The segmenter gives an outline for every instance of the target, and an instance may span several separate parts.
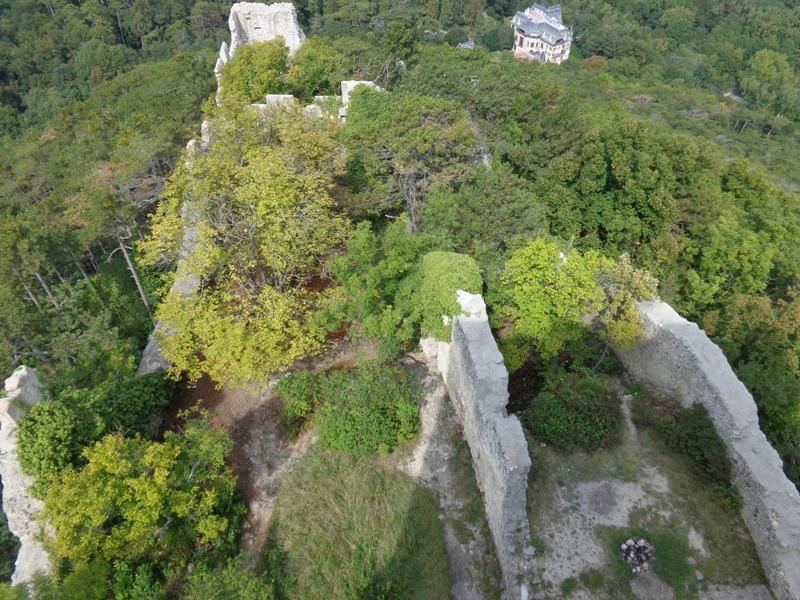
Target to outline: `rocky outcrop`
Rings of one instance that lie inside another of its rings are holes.
[[[292,56],[305,41],[306,37],[298,22],[295,7],[290,3],[265,4],[244,2],[234,4],[231,9],[229,20],[229,26],[231,37],[229,56],[233,57],[238,46],[252,43],[269,41],[278,37],[282,37]]]
[[[734,374],[723,353],[697,325],[684,319],[668,305],[662,302],[642,302],[639,308],[645,324],[646,340],[633,350],[617,352],[629,373],[639,382],[667,392],[686,406],[699,402],[707,409],[717,431],[725,443],[733,465],[733,482],[743,497],[743,515],[775,597],[781,600],[800,600],[800,497],[796,488],[783,473],[781,460],[759,428],[756,405],[750,393]]]
[[[191,257],[200,241],[197,211],[189,200],[185,200],[181,208],[181,219],[186,226],[179,256],[175,279],[171,291],[179,294],[185,298],[190,298],[195,294],[200,285],[200,278],[191,267],[189,263]],[[149,337],[137,370],[138,375],[167,370],[172,366],[171,362],[163,356],[159,338],[168,335],[171,331],[163,321],[159,320]],[[201,143],[191,139],[187,146],[187,168],[191,168],[192,158],[197,152],[207,149],[211,141],[211,134],[208,122],[204,121],[201,127]]]
[[[244,2],[246,3],[237,3],[232,6],[229,18],[229,28],[231,35],[231,43],[222,42],[219,54],[214,71],[219,81],[222,67],[233,58],[238,46],[252,43],[269,41],[279,37],[283,38],[291,57],[305,41],[306,37],[298,22],[295,7],[290,3],[265,4]]]
[[[489,326],[484,300],[480,296],[458,290],[458,300],[465,314],[453,318],[451,343],[427,344],[426,352],[435,351],[441,373],[471,452],[476,478],[483,495],[486,514],[503,577],[504,589],[503,598],[512,599],[527,598],[532,568],[533,551],[526,509],[527,479],[531,464],[526,441],[519,420],[507,414],[508,390],[508,373]]]
[[[31,497],[28,490],[34,479],[22,472],[17,457],[16,432],[17,424],[30,408],[44,399],[35,370],[24,366],[17,369],[5,382],[6,397],[0,398],[0,477],[3,483],[3,509],[7,517],[9,530],[20,540],[20,547],[12,580],[12,584],[20,584],[30,580],[34,573],[39,572],[47,573],[50,568],[49,556],[37,537],[41,528],[34,520],[34,515],[43,508],[42,502]]]

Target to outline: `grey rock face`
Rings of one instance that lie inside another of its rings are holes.
[[[16,424],[27,412],[33,406],[44,400],[35,369],[22,366],[17,369],[5,382],[6,397],[0,400],[0,477],[3,483],[3,509],[7,517],[9,529],[19,539],[21,544],[12,579],[13,584],[28,582],[36,572],[48,572],[50,568],[49,556],[37,538],[40,529],[33,516],[43,508],[42,502],[31,497],[28,493],[28,489],[33,482],[33,478],[22,473],[17,457]]]
[[[635,349],[617,352],[629,373],[638,381],[666,392],[687,406],[699,402],[707,409],[718,433],[724,441],[733,465],[733,482],[743,498],[743,514],[775,597],[784,600],[800,600],[800,495],[782,471],[782,461],[759,428],[755,402],[748,391],[735,375],[722,352],[697,325],[684,319],[667,304],[660,302],[642,302],[639,308],[645,322],[646,340]]]

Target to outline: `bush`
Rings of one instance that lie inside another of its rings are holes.
[[[282,80],[283,74],[287,72],[288,49],[285,45],[282,37],[271,41],[242,45],[237,48],[236,57],[223,67],[221,85],[224,99],[232,99],[241,103],[264,102],[265,94],[281,94],[286,91],[286,87]]]
[[[290,374],[280,380],[274,387],[275,394],[286,399],[286,404],[280,418],[289,426],[289,437],[295,437],[301,431],[311,417],[318,401],[317,384],[317,376],[309,372],[299,372]]]
[[[364,456],[376,453],[386,455],[399,443],[412,437],[418,428],[418,411],[412,377],[401,368],[376,361],[363,362],[355,372],[337,371],[320,376],[319,393],[324,402],[316,416],[319,441],[322,446],[357,456]]]
[[[307,418],[315,407],[316,394],[314,385],[316,378],[314,374],[307,372],[292,373],[281,379],[274,387],[275,394],[286,399],[287,403],[280,417],[289,420]]]
[[[564,451],[581,450],[588,451],[615,445],[619,442],[622,419],[622,413],[617,392],[609,381],[588,371],[580,371],[573,373],[556,373],[548,378],[544,389],[521,415],[522,422],[536,438]]]
[[[462,312],[457,300],[457,290],[462,290],[478,295],[482,290],[483,283],[480,269],[474,259],[465,255],[449,252],[434,251],[425,255],[421,262],[421,283],[416,298],[416,310],[423,330],[438,339],[444,341],[451,341],[451,326],[443,324],[443,316],[452,317]]]
[[[18,447],[19,459],[22,470],[37,480],[32,492],[39,497],[53,477],[67,467],[79,463],[83,448],[97,439],[102,435],[102,423],[87,412],[72,407],[56,399],[35,405],[20,422],[18,429]]]
[[[262,575],[257,574],[256,570],[244,554],[234,559],[229,559],[226,565],[220,569],[209,569],[203,565],[192,573],[189,588],[184,597],[188,600],[204,600],[214,598],[235,598],[239,600],[271,600],[275,598],[275,589],[270,577],[266,574]]]
[[[20,422],[18,432],[18,443],[20,462],[24,472],[36,478],[35,493],[42,493],[52,477],[66,467],[81,465],[83,448],[101,439],[105,434],[114,432],[148,434],[152,423],[169,401],[175,384],[162,373],[154,373],[105,383],[92,389],[66,388],[51,400],[36,404]]]

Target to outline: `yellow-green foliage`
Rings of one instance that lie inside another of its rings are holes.
[[[473,258],[465,255],[450,252],[434,251],[424,255],[421,264],[421,283],[416,298],[417,311],[421,318],[421,326],[423,330],[442,341],[451,341],[451,325],[444,323],[443,316],[452,317],[462,313],[457,300],[457,290],[463,290],[475,294],[481,293],[483,285],[480,268]]]
[[[287,70],[288,50],[281,36],[274,40],[241,45],[236,48],[235,58],[226,64],[222,69],[221,90],[224,99],[245,103],[263,103],[267,94],[281,94],[287,90],[282,78]]]
[[[218,382],[243,383],[268,376],[269,372],[287,367],[295,359],[320,350],[319,331],[309,320],[321,295],[307,291],[306,283],[325,272],[327,256],[347,238],[351,223],[335,212],[330,190],[344,166],[344,154],[337,141],[338,125],[329,121],[307,119],[298,111],[277,109],[263,114],[244,107],[223,106],[209,123],[213,140],[208,149],[192,153],[186,170],[175,177],[165,192],[169,200],[153,220],[152,235],[143,246],[146,264],[175,262],[179,254],[179,242],[188,225],[181,222],[181,205],[200,220],[197,247],[185,256],[185,269],[200,278],[201,288],[191,300],[174,291],[166,296],[156,315],[170,327],[161,338],[164,356],[173,362],[175,374],[185,372],[194,380],[205,370]]]
[[[641,334],[641,321],[636,308],[637,301],[654,297],[656,282],[647,273],[633,269],[624,255],[618,263],[593,250],[582,252],[573,249],[567,257],[560,252],[557,244],[539,238],[518,251],[509,259],[503,279],[513,303],[508,313],[514,322],[515,333],[533,339],[540,353],[546,358],[552,358],[567,344],[584,336],[584,326],[590,317],[596,316],[603,334],[612,342],[627,346],[634,344]]]
[[[163,443],[145,441],[138,437],[126,438],[119,434],[111,435],[85,450],[86,466],[79,470],[70,467],[64,470],[48,490],[43,515],[55,532],[54,551],[56,555],[77,563],[99,558],[109,560],[130,558],[147,560],[169,547],[175,561],[181,553],[190,553],[196,544],[219,545],[233,539],[241,514],[235,501],[235,478],[224,463],[232,448],[232,441],[225,431],[209,426],[207,420],[188,421],[182,434],[168,432]]]
[[[265,379],[275,371],[287,368],[294,359],[316,353],[321,347],[316,328],[304,320],[303,316],[307,309],[302,290],[281,293],[268,286],[262,286],[257,296],[244,303],[235,291],[221,289],[205,292],[187,300],[175,291],[171,292],[160,306],[157,314],[175,330],[160,330],[157,335],[162,347],[162,354],[173,361],[173,372],[185,374],[190,381],[196,381],[205,372],[218,384],[225,381],[244,383]]]

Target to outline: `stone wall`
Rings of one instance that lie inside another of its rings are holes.
[[[20,548],[11,580],[13,584],[19,584],[29,581],[35,572],[47,573],[50,569],[49,557],[41,543],[37,538],[40,529],[33,516],[43,508],[42,502],[29,496],[28,489],[33,482],[33,477],[23,474],[17,458],[16,431],[18,422],[30,408],[44,399],[35,370],[24,366],[17,369],[5,382],[6,397],[0,398],[0,477],[3,483],[3,509],[7,517],[9,530],[20,540]]]
[[[221,67],[232,59],[238,46],[252,43],[269,41],[279,37],[283,38],[291,56],[300,48],[305,41],[306,37],[298,22],[294,4],[288,3],[265,4],[244,2],[234,4],[231,9],[229,19],[229,28],[231,35],[231,44],[222,43],[215,69],[215,73],[219,79]]]
[[[705,406],[718,432],[724,441],[733,464],[734,482],[743,499],[743,514],[773,592],[778,600],[800,600],[800,494],[782,472],[782,462],[759,428],[756,407],[751,395],[735,375],[722,352],[697,325],[684,319],[667,304],[660,302],[643,302],[639,308],[645,322],[646,341],[631,351],[617,351],[628,372],[640,383],[665,391],[687,406],[699,402]]]
[[[506,409],[508,398],[508,373],[489,326],[483,298],[459,290],[458,299],[465,314],[453,318],[452,343],[438,343],[439,367],[471,452],[476,478],[483,495],[487,519],[494,542],[503,577],[504,589],[503,598],[513,599],[528,598],[533,552],[526,510],[527,479],[531,464],[526,441],[519,420],[514,416],[508,416]]]

